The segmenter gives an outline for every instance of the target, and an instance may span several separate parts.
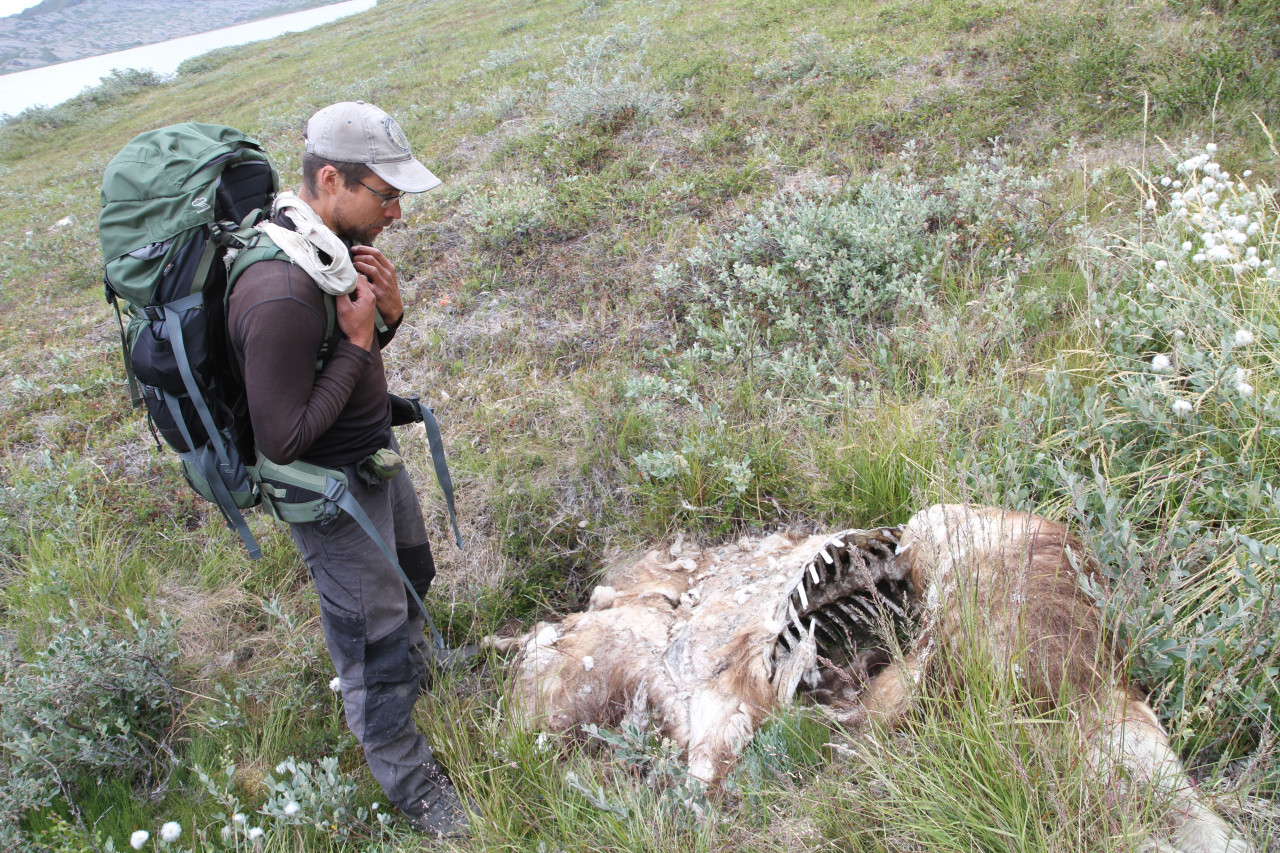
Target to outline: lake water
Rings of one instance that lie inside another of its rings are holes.
[[[114,69],[150,69],[160,74],[173,74],[183,61],[215,49],[248,43],[306,29],[372,8],[377,0],[348,0],[342,2],[149,45],[0,76],[0,114],[16,114],[30,107],[56,105],[97,84]]]

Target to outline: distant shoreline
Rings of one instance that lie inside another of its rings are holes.
[[[184,61],[217,49],[245,44],[311,28],[315,26],[373,8],[377,0],[347,0],[341,2],[134,48],[8,74],[0,76],[0,115],[16,115],[29,108],[55,106],[94,86],[115,69],[147,69],[162,75],[172,75]]]
[[[215,13],[197,0],[132,0],[126,5],[113,0],[44,0],[32,6],[0,18],[0,76],[126,50],[238,25],[252,23],[332,4],[338,0],[220,0]]]

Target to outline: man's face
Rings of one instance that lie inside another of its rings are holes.
[[[333,211],[334,231],[341,238],[354,245],[371,245],[384,228],[400,218],[402,214],[400,203],[398,199],[383,206],[384,198],[396,197],[398,190],[376,175],[370,175],[358,183],[343,187],[335,199]]]

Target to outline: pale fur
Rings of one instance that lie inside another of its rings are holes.
[[[777,535],[715,548],[684,548],[681,543],[613,567],[591,597],[591,608],[554,624],[542,622],[524,637],[495,644],[521,650],[515,695],[532,723],[559,732],[587,723],[616,726],[623,720],[655,725],[685,749],[691,773],[709,782],[722,778],[768,712],[791,701],[800,683],[815,684],[819,674],[811,629],[787,650],[777,641],[793,607],[788,598],[826,537],[793,538]],[[915,515],[903,529],[895,564],[908,574],[920,606],[920,629],[914,648],[901,661],[880,671],[864,688],[832,691],[836,718],[855,726],[873,717],[893,726],[910,712],[915,683],[935,678],[963,690],[962,676],[948,667],[947,647],[983,641],[994,666],[1005,667],[1039,700],[1055,704],[1061,695],[1076,695],[1082,741],[1091,767],[1102,775],[1123,768],[1132,781],[1166,793],[1176,809],[1172,839],[1182,853],[1249,853],[1253,849],[1200,800],[1150,706],[1124,682],[1118,654],[1103,629],[1097,607],[1080,589],[1079,576],[1096,574],[1096,563],[1063,527],[1040,517],[991,508],[936,506]]]

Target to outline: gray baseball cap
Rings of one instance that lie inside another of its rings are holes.
[[[383,110],[361,101],[337,103],[317,111],[308,121],[305,134],[305,150],[327,160],[364,164],[398,191],[414,193],[424,192],[440,185],[442,181],[412,156],[408,140],[398,123]]]

